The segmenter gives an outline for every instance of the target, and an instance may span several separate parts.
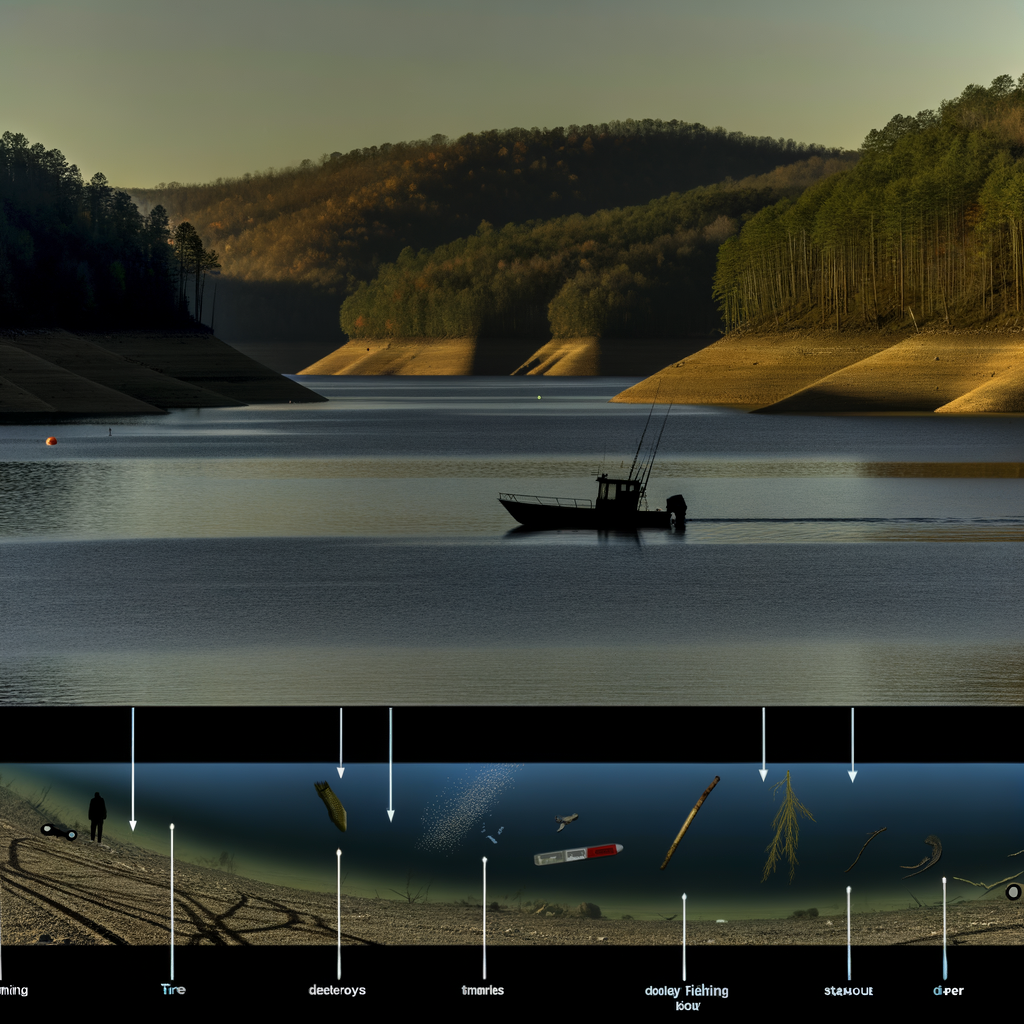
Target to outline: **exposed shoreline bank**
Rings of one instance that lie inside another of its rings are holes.
[[[670,365],[611,399],[615,402],[722,405],[765,413],[897,413],[1024,414],[1024,330],[950,330],[928,329],[894,334],[798,330],[774,333],[735,333]]]
[[[242,406],[253,403],[299,403],[324,401],[323,397],[269,369],[206,332],[181,330],[74,333],[58,329],[0,330],[0,420],[8,422],[46,422],[60,418],[103,415],[160,415],[172,408],[193,408]]]
[[[927,327],[894,333],[802,329],[774,332],[738,332],[713,342],[694,338],[630,341],[593,338],[553,339],[547,342],[468,338],[452,339],[395,338],[352,341],[299,372],[303,375],[450,375],[625,376],[647,374],[644,380],[613,397],[612,402],[726,406],[765,413],[932,413],[977,415],[1024,414],[1024,330],[1010,328],[953,330]]]
[[[466,337],[450,339],[398,338],[354,340],[300,371],[298,375],[316,375],[521,376],[646,376],[657,372],[668,363],[705,347],[709,338],[619,340],[590,337],[543,341],[535,339],[491,339]]]

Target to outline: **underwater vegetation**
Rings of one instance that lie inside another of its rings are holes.
[[[784,785],[785,793],[783,802],[771,825],[776,834],[766,850],[769,855],[765,865],[762,882],[772,873],[784,855],[790,863],[789,882],[792,882],[797,864],[796,853],[799,835],[799,816],[802,815],[814,821],[813,815],[796,797],[791,785],[790,774],[787,770],[786,778],[772,786],[773,799],[777,790]]]
[[[347,828],[347,814],[343,806],[331,789],[328,783],[325,781],[321,783],[314,783],[317,793],[326,805],[330,819],[340,831],[345,832]]]

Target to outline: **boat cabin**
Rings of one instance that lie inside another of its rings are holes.
[[[603,474],[596,479],[599,485],[595,508],[599,514],[615,517],[622,516],[631,516],[636,513],[642,492],[640,481],[635,479],[615,479]]]

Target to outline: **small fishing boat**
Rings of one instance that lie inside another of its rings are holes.
[[[668,416],[667,412],[654,448],[641,460],[640,454],[650,421],[650,414],[627,478],[613,478],[603,473],[597,477],[598,489],[596,500],[518,494],[499,492],[499,501],[516,520],[527,528],[541,530],[574,529],[621,530],[685,528],[686,504],[681,494],[667,498],[665,509],[640,508],[642,502],[646,505],[647,484]]]
[[[500,493],[499,501],[518,522],[531,529],[576,529],[631,530],[647,528],[685,528],[686,504],[681,494],[668,497],[665,509],[647,510],[638,507],[644,492],[641,481],[633,478],[615,479],[603,474],[597,478],[598,492],[596,500]]]

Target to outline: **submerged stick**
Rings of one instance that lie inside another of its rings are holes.
[[[919,906],[919,908],[923,908],[924,906],[911,891],[907,889],[908,892]]]
[[[661,870],[665,869],[688,828],[702,804],[707,797],[720,780],[720,777],[716,776],[713,782],[709,785],[695,805],[683,825],[666,856],[665,860],[661,866]]]
[[[990,885],[983,883],[976,883],[967,879],[954,876],[955,880],[963,881],[970,885],[983,888],[988,891],[1002,884],[1013,880],[1020,876],[1024,871],[1023,871],[1004,879]]]
[[[904,877],[904,879],[917,875],[928,869],[936,863],[941,858],[942,852],[941,842],[936,835],[930,835],[923,841],[927,844],[931,846],[933,851],[931,857],[925,856],[917,865],[901,865],[900,867],[904,869],[918,868],[919,870],[914,871],[909,875]]]
[[[862,847],[855,860],[845,871],[844,873],[849,872],[856,865],[867,846],[873,838],[888,828],[884,827],[881,829],[877,830],[870,835],[868,839]]]

